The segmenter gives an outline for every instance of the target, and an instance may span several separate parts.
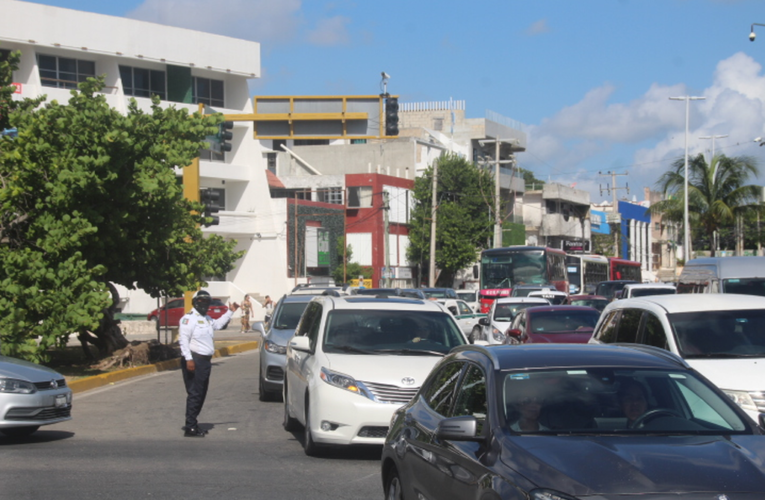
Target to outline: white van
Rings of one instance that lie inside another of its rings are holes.
[[[660,283],[639,283],[634,284],[628,284],[619,292],[617,292],[618,296],[622,299],[654,295],[669,295],[677,293],[676,287],[672,284]]]
[[[678,294],[689,293],[733,293],[749,295],[765,296],[765,257],[712,257],[689,260],[686,264],[678,280],[677,290]]]

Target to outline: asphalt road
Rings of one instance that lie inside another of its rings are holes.
[[[233,356],[215,359],[207,401],[200,417],[200,425],[210,431],[206,438],[183,438],[185,395],[180,370],[171,371],[129,380],[118,384],[75,395],[72,421],[42,428],[31,437],[15,440],[0,436],[0,499],[136,499],[140,498],[225,499],[360,499],[383,498],[379,469],[380,447],[332,451],[324,458],[310,458],[303,453],[300,436],[285,432],[281,426],[283,407],[281,403],[258,402],[257,388],[258,358],[256,350]]]

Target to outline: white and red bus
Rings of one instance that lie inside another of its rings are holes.
[[[509,296],[515,286],[523,284],[530,285],[549,285],[565,293],[569,294],[569,285],[566,267],[566,254],[563,250],[545,247],[514,246],[482,250],[480,264],[480,312],[488,313],[494,300],[500,297]]]
[[[566,261],[568,277],[571,290],[570,294],[585,294],[594,293],[597,283],[610,280],[610,268],[608,259],[605,256],[597,255],[570,254],[566,256]]]
[[[642,282],[642,278],[641,263],[639,262],[616,258],[614,257],[608,257],[610,280],[633,280],[638,282]]]

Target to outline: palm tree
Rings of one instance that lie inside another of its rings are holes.
[[[747,184],[750,178],[759,176],[759,167],[755,158],[744,156],[731,158],[724,155],[716,155],[712,160],[712,166],[707,163],[702,153],[688,160],[688,201],[690,226],[706,233],[710,242],[714,241],[714,234],[719,228],[730,226],[737,218],[748,214],[765,213],[760,202],[761,186]],[[680,158],[673,163],[670,170],[663,174],[657,183],[665,195],[665,200],[651,206],[650,210],[651,214],[661,214],[666,221],[682,223],[684,216],[684,176],[685,158]],[[715,255],[715,246],[711,245],[711,255]]]

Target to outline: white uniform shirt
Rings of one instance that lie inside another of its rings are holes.
[[[234,313],[230,309],[218,319],[214,320],[209,316],[202,316],[196,309],[192,309],[189,313],[183,316],[180,322],[179,331],[179,340],[182,356],[187,360],[192,360],[192,352],[205,356],[209,356],[213,355],[215,351],[214,342],[214,330],[221,330],[231,318]]]

